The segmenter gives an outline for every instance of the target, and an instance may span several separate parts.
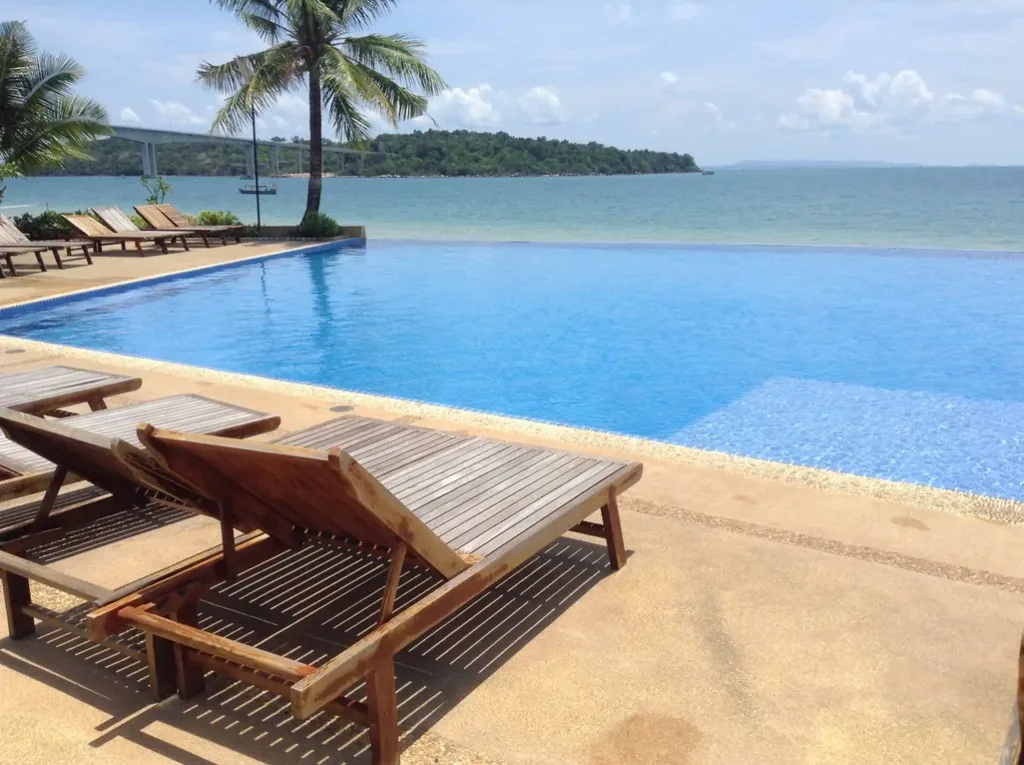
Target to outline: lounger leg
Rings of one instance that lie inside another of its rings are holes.
[[[191,649],[176,643],[172,646],[175,669],[175,679],[178,695],[183,701],[200,694],[205,688],[204,673],[201,667],[191,660]],[[187,626],[196,627],[198,622],[198,608],[196,603],[190,603],[180,608],[176,615],[176,620]]]
[[[602,517],[611,565],[613,569],[620,570],[626,563],[626,555],[615,489],[611,488],[608,495],[608,502],[602,509]]]
[[[83,246],[82,249],[83,254],[88,266],[93,264],[92,258],[89,252],[89,246]]]
[[[52,250],[58,269],[62,270],[64,269],[64,265],[60,255],[60,248],[55,246]],[[71,255],[71,247],[67,247],[66,252],[69,258]]]
[[[17,276],[17,272],[16,271],[13,263],[11,254],[7,253],[4,256],[9,270],[12,277]]]
[[[146,633],[146,651],[151,693],[155,701],[160,701],[176,692],[176,668],[174,649],[174,645],[171,641]]]
[[[126,252],[127,246],[127,242],[122,240],[121,245],[121,249]],[[135,243],[140,255],[141,253],[141,248],[140,243],[137,239]]]
[[[0,582],[2,582],[7,616],[8,631],[11,638],[17,640],[30,636],[36,632],[34,619],[21,611],[22,607],[32,604],[28,578],[23,577],[6,571],[0,571]]]
[[[209,235],[206,233],[202,233],[201,236],[203,242],[206,248],[210,248]],[[184,237],[183,240],[184,242]]]
[[[180,241],[185,251],[189,251],[190,249],[185,236],[181,236]]]
[[[42,252],[36,252],[35,255],[38,264],[42,272],[46,272],[47,270],[45,263],[42,256]]]
[[[400,759],[396,689],[393,658],[389,658],[377,665],[366,679],[366,686],[371,725],[370,730],[372,757],[372,765],[398,765]]]
[[[101,396],[97,398],[91,399],[88,403],[90,407],[91,411],[95,411],[104,410],[108,408],[105,401]]]
[[[144,254],[141,240],[135,240],[135,246],[140,257],[144,257]],[[158,243],[161,244],[163,252],[166,252],[166,243],[162,240],[158,240]]]

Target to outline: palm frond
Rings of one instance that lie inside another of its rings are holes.
[[[386,35],[371,34],[363,36],[346,38],[341,47],[349,58],[363,65],[380,71],[411,87],[416,87],[428,95],[437,95],[446,89],[447,85],[441,76],[426,63],[424,56],[425,45],[415,37],[400,34]]]
[[[214,0],[215,4],[222,9],[239,15],[244,14],[255,15],[279,23],[283,23],[285,19],[281,6],[281,0]]]
[[[336,88],[341,89],[379,114],[395,127],[401,121],[417,117],[425,113],[427,105],[426,98],[410,91],[382,73],[370,67],[348,58],[339,49],[331,48],[326,59],[330,66],[325,68],[323,78],[325,90]]]
[[[60,165],[68,158],[89,158],[88,146],[98,138],[110,134],[107,112],[98,102],[73,94],[72,87],[84,74],[84,69],[71,57],[40,53],[25,25],[18,22],[0,23],[0,165],[5,175],[19,175],[47,166]]]
[[[280,0],[289,19],[294,39],[308,51],[307,55],[310,59],[315,58],[321,45],[327,43],[338,34],[342,24],[342,20],[329,0]]]
[[[199,80],[212,89],[229,94],[211,125],[211,132],[236,133],[248,123],[253,109],[259,113],[269,108],[280,95],[299,86],[304,72],[295,43],[287,42],[258,53],[238,57],[222,65],[202,64],[199,71]]]
[[[274,44],[278,43],[287,38],[289,32],[288,28],[272,20],[256,14],[246,13],[239,13],[238,16],[247,27],[252,30],[262,39],[266,42]]]
[[[361,29],[370,26],[373,22],[386,15],[397,5],[397,0],[335,0],[334,5],[338,6],[338,15],[345,29]]]
[[[91,99],[81,96],[67,96],[47,105],[44,111],[31,123],[23,126],[17,145],[2,154],[0,162],[22,174],[45,167],[63,164],[66,159],[90,159],[89,147],[96,139],[112,134],[105,108]]]
[[[342,141],[361,142],[370,139],[371,123],[361,111],[361,99],[354,91],[351,82],[332,73],[325,76],[323,82],[324,101],[337,137]]]
[[[72,86],[84,76],[84,69],[72,58],[68,56],[43,53],[38,56],[26,77],[26,89],[22,97],[23,108],[30,110],[38,103],[44,103],[69,92]]]

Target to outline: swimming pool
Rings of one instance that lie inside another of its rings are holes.
[[[1013,255],[708,246],[610,246],[384,242],[357,249],[289,255],[113,293],[0,312],[1,334],[592,428],[765,459],[1024,500],[1024,446],[1024,261]]]

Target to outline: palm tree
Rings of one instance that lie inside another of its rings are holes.
[[[424,60],[424,44],[410,35],[358,34],[392,8],[396,0],[214,0],[220,7],[232,11],[269,46],[265,51],[237,57],[222,65],[201,64],[197,78],[211,88],[228,95],[210,130],[233,134],[243,129],[254,113],[267,109],[282,93],[307,88],[309,99],[310,166],[308,194],[304,219],[319,212],[322,187],[322,114],[325,107],[339,139],[356,143],[368,139],[371,124],[364,112],[375,112],[397,128],[397,122],[426,114],[427,96],[439,94],[446,86],[442,78]]]
[[[110,134],[107,112],[99,103],[73,93],[72,88],[84,75],[84,69],[71,57],[39,52],[24,22],[0,22],[0,178],[20,176],[38,169],[62,165],[66,159],[89,159],[88,146],[98,138]]]

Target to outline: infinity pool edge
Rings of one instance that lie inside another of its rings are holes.
[[[841,492],[897,502],[1008,525],[1024,524],[1024,502],[1009,499],[869,477],[677,445],[652,439],[423,402],[215,369],[0,335],[0,351],[21,350],[127,367],[139,372],[150,371],[286,395],[297,396],[376,409],[402,416],[430,418],[458,427],[477,427],[512,435],[530,436],[556,441],[568,448],[576,447],[614,449],[645,457],[718,470],[800,486]]]

